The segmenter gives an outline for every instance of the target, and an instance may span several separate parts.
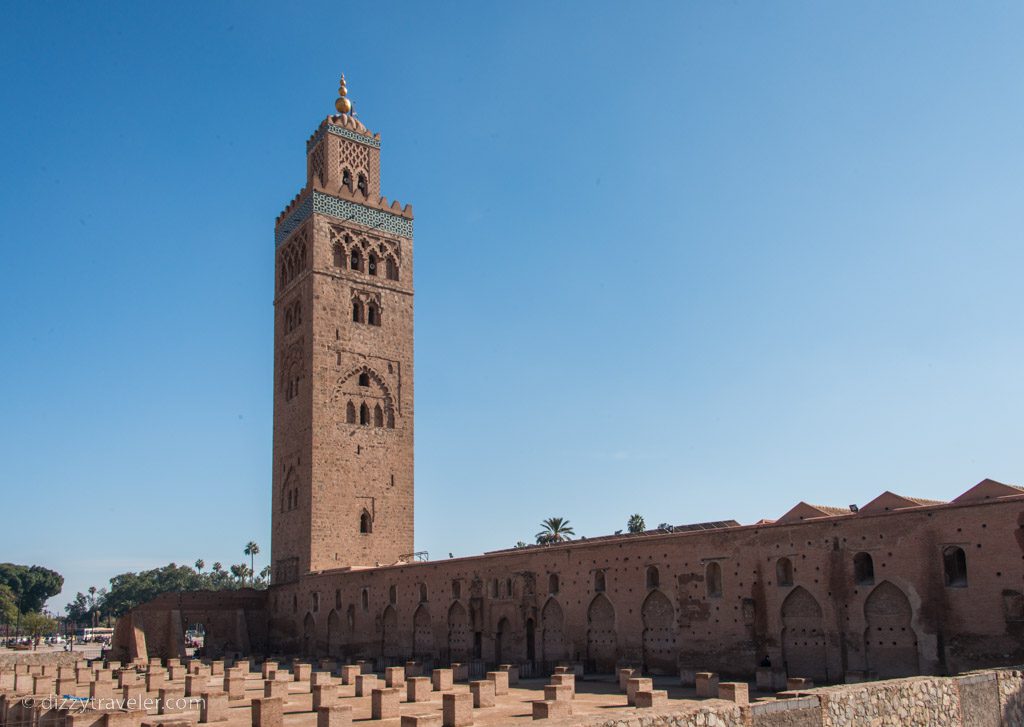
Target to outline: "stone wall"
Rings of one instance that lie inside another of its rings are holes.
[[[0,668],[9,668],[16,664],[43,665],[71,665],[83,658],[80,651],[67,652],[61,651],[35,652],[31,651],[1,651],[0,656]]]
[[[752,723],[758,727],[821,727],[821,706],[817,697],[805,697],[801,698],[759,703],[752,705],[749,711]]]
[[[720,702],[679,705],[607,718],[570,719],[549,723],[558,726],[574,724],[589,727],[806,727],[863,727],[867,725],[911,727],[1018,727],[1024,724],[1024,673],[1014,670],[990,670],[953,677],[919,677],[809,690],[803,697],[755,703],[745,707],[727,706]]]
[[[996,672],[999,694],[999,710],[1003,725],[1024,725],[1024,678],[1024,673],[1019,670],[997,670]]]
[[[817,683],[837,683],[854,670],[881,678],[950,673],[1020,663],[1024,658],[1024,638],[1005,594],[1024,575],[1018,531],[1024,516],[1024,496],[1004,500],[932,506],[879,514],[840,516],[802,521],[572,542],[568,544],[503,551],[478,556],[364,569],[323,571],[270,589],[271,647],[274,652],[338,658],[418,658],[438,661],[533,662],[580,661],[593,671],[609,673],[615,665],[642,665],[647,672],[669,674],[683,666],[749,677],[765,654],[791,676],[812,678]],[[968,553],[966,583],[953,587],[944,582],[942,544],[959,542]],[[872,578],[859,580],[853,568],[858,554],[873,553]],[[706,576],[713,563],[720,581],[712,589]],[[782,558],[792,563],[785,579],[778,578]]]
[[[185,656],[185,630],[201,623],[205,632],[204,647],[206,656],[213,657],[234,654],[267,653],[267,592],[241,588],[235,591],[206,591],[164,594],[136,608],[118,620],[111,646],[111,659],[130,661],[137,658],[180,658]]]

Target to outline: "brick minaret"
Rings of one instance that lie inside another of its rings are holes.
[[[327,117],[308,141],[306,185],[276,222],[275,336],[272,556],[274,583],[290,582],[303,573],[347,566],[392,563],[413,551],[413,293],[412,208],[380,197],[380,135],[371,133],[351,114],[343,79],[337,104],[341,114]]]

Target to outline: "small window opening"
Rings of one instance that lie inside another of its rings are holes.
[[[660,583],[660,577],[658,569],[656,566],[648,566],[646,574],[646,585],[648,589],[654,589],[659,587]]]
[[[720,565],[716,562],[710,562],[706,568],[706,582],[707,596],[710,598],[717,598],[722,596],[722,575]]]
[[[777,585],[781,587],[787,587],[793,585],[793,567],[791,561],[787,558],[780,558],[776,564],[776,577]]]
[[[873,560],[870,554],[861,551],[854,556],[854,580],[857,585],[872,585],[875,580],[874,575]]]
[[[945,582],[948,587],[967,587],[966,555],[963,549],[956,546],[949,546],[943,550],[943,559]]]

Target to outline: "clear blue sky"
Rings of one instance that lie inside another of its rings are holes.
[[[0,186],[3,219],[0,560],[47,565],[64,573],[67,586],[52,608],[119,572],[175,562],[242,563],[244,543],[255,538],[270,555],[273,219],[304,182],[304,141],[331,107],[342,70],[362,120],[383,135],[383,193],[416,206],[417,546],[437,557],[472,554],[530,539],[544,516],[566,516],[581,536],[611,533],[638,511],[651,523],[777,517],[797,501],[861,505],[885,489],[946,500],[985,477],[1024,482],[1021,273],[1024,268],[1024,7],[1017,3],[928,3],[301,3],[5,3],[0,39],[3,86]]]

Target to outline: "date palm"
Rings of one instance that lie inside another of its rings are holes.
[[[196,570],[201,574],[205,566],[205,563],[203,559],[197,559],[194,564]]]
[[[254,556],[259,553],[260,549],[257,543],[251,540],[246,546],[244,550],[244,554],[250,556],[251,561],[250,568],[250,573],[254,574]],[[254,580],[252,580],[252,585],[254,585]]]
[[[627,523],[628,532],[633,533],[640,533],[644,531],[646,526],[643,516],[637,513],[630,516]]]
[[[535,535],[537,544],[557,543],[570,540],[575,534],[568,520],[560,517],[552,517],[544,520],[541,524],[542,530]]]
[[[236,579],[240,586],[244,586],[244,581],[250,570],[248,566],[245,566],[243,562],[242,564],[235,564],[229,567],[230,572]]]

